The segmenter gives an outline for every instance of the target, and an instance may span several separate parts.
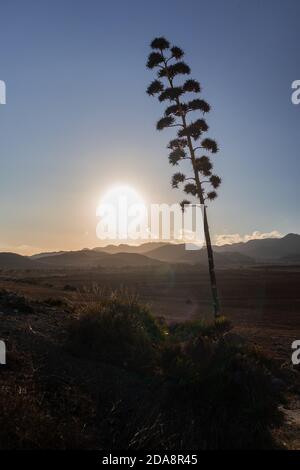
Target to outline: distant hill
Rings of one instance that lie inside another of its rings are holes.
[[[288,257],[290,263],[295,257],[295,260],[299,259],[300,251],[300,235],[291,233],[281,238],[272,238],[251,240],[245,243],[239,243],[214,247],[216,252],[220,253],[231,252],[237,252],[250,257],[260,262],[278,262],[283,261],[284,258]]]
[[[165,264],[159,260],[156,260],[149,257],[141,254],[131,253],[118,253],[110,256],[108,267],[109,266],[115,267],[124,266],[122,267],[130,266],[134,267],[151,266],[159,266]]]
[[[147,256],[169,263],[180,263],[199,264],[203,265],[207,264],[207,254],[206,249],[196,250],[186,250],[185,244],[170,244],[155,249],[147,253]],[[250,257],[237,252],[228,252],[224,253],[215,253],[216,266],[243,265],[255,264],[255,261]]]
[[[79,251],[73,251],[58,253],[56,255],[52,253],[47,256],[40,258],[40,262],[44,265],[46,264],[55,267],[90,267],[100,265],[105,259],[110,257],[110,255],[103,253],[99,253],[89,250],[81,250]]]
[[[6,252],[2,252],[1,254],[0,252],[0,269],[37,269],[42,267],[39,263],[25,256],[20,255],[18,254]]]
[[[130,266],[130,267],[145,266],[155,266],[163,264],[157,260],[154,260],[143,255],[132,253],[125,253],[109,254],[101,251],[87,250],[83,250],[79,251],[67,252],[60,254],[47,256],[42,258],[41,262],[45,265],[50,265],[54,267],[114,267],[114,268]]]
[[[98,247],[94,248],[94,251],[103,252],[111,254],[122,253],[130,253],[145,254],[150,251],[156,248],[163,247],[161,246],[167,245],[167,243],[161,242],[148,242],[140,245],[130,245],[126,244],[114,245],[108,245],[105,247]]]

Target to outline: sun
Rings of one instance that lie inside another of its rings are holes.
[[[124,242],[129,243],[133,243],[147,235],[147,209],[143,198],[132,186],[126,185],[119,185],[111,188],[101,197],[100,202],[97,208],[96,216],[101,218],[97,228],[97,237],[110,243]]]

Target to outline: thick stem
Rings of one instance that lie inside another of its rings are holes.
[[[211,241],[208,220],[207,215],[207,211],[203,194],[201,182],[199,177],[199,173],[196,167],[196,157],[191,138],[188,134],[187,136],[187,140],[194,173],[197,190],[198,195],[200,203],[203,207],[203,214],[204,232],[207,250],[208,261],[210,280],[213,303],[214,318],[218,318],[220,315],[220,307],[218,295],[216,276],[215,272],[214,257]],[[173,81],[168,73],[166,59],[165,62],[165,67],[167,75],[171,88],[174,88]],[[187,129],[187,125],[186,118],[185,114],[182,114],[181,117],[184,129]],[[182,106],[178,97],[176,100],[177,106]]]
[[[206,206],[204,204],[203,209],[204,231],[207,249],[208,260],[210,279],[211,288],[213,301],[214,316],[216,318],[220,316],[220,307],[218,295],[216,276],[215,272],[214,259],[213,251],[211,243],[209,227],[208,223]]]
[[[194,172],[198,195],[199,197],[200,203],[203,207],[203,214],[204,232],[207,250],[209,272],[212,295],[213,301],[213,305],[214,317],[216,318],[220,316],[220,307],[218,295],[217,285],[214,262],[214,258],[210,235],[207,215],[207,211],[202,191],[202,187],[198,172],[196,167],[195,154],[190,136],[187,136],[188,145],[189,149]],[[184,115],[182,115],[182,119],[184,128],[188,127],[187,126],[186,120]]]

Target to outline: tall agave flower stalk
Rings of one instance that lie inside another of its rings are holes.
[[[188,177],[180,171],[174,174],[171,182],[173,188],[178,188],[180,184],[184,185],[184,192],[198,198],[203,208],[203,218],[205,239],[207,251],[210,280],[213,303],[213,309],[215,317],[220,316],[220,309],[214,263],[214,258],[210,235],[206,205],[207,201],[213,201],[217,196],[216,189],[221,185],[221,178],[212,173],[213,167],[210,157],[218,152],[218,146],[215,140],[203,136],[208,130],[208,126],[203,116],[210,111],[210,105],[200,97],[201,88],[199,82],[190,78],[180,83],[176,77],[184,75],[189,76],[191,71],[189,66],[182,60],[184,53],[182,49],[176,46],[171,46],[168,40],[162,37],[154,39],[151,44],[152,51],[148,57],[147,68],[157,70],[157,78],[147,87],[147,93],[151,96],[157,96],[159,101],[168,103],[164,115],[157,123],[157,130],[162,130],[166,128],[178,128],[177,137],[169,142],[169,161],[172,166],[176,166],[186,160],[190,161],[192,176]],[[195,113],[200,113],[200,117],[193,121],[189,118]],[[191,204],[187,199],[181,202],[183,211],[186,204]]]

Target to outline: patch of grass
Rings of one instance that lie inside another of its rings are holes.
[[[15,346],[7,353],[7,364],[1,373],[0,380],[0,450],[23,449],[74,449],[79,448],[86,449],[95,447],[96,433],[93,427],[94,409],[92,400],[78,387],[74,385],[70,386],[65,383],[58,388],[55,393],[49,393],[37,379],[31,354],[20,351]]]
[[[22,313],[26,314],[31,313],[34,311],[28,300],[23,296],[13,292],[8,291],[4,289],[3,288],[0,292],[0,304],[7,308],[11,309],[16,313]]]
[[[37,388],[35,384],[28,383],[21,387],[19,383],[14,383],[10,382],[8,385],[1,387],[0,410],[0,449],[45,449],[49,448],[56,449],[92,448],[96,439],[88,432],[91,431],[84,426],[84,422],[88,420],[91,413],[92,408],[85,408],[85,414],[80,415],[78,411],[78,407],[87,399],[76,389],[62,391],[61,395],[64,395],[65,401],[64,405],[65,407],[63,416],[59,416],[51,410],[49,405],[45,399],[43,393]],[[77,405],[74,409],[76,413],[72,419],[70,414],[72,401]]]

